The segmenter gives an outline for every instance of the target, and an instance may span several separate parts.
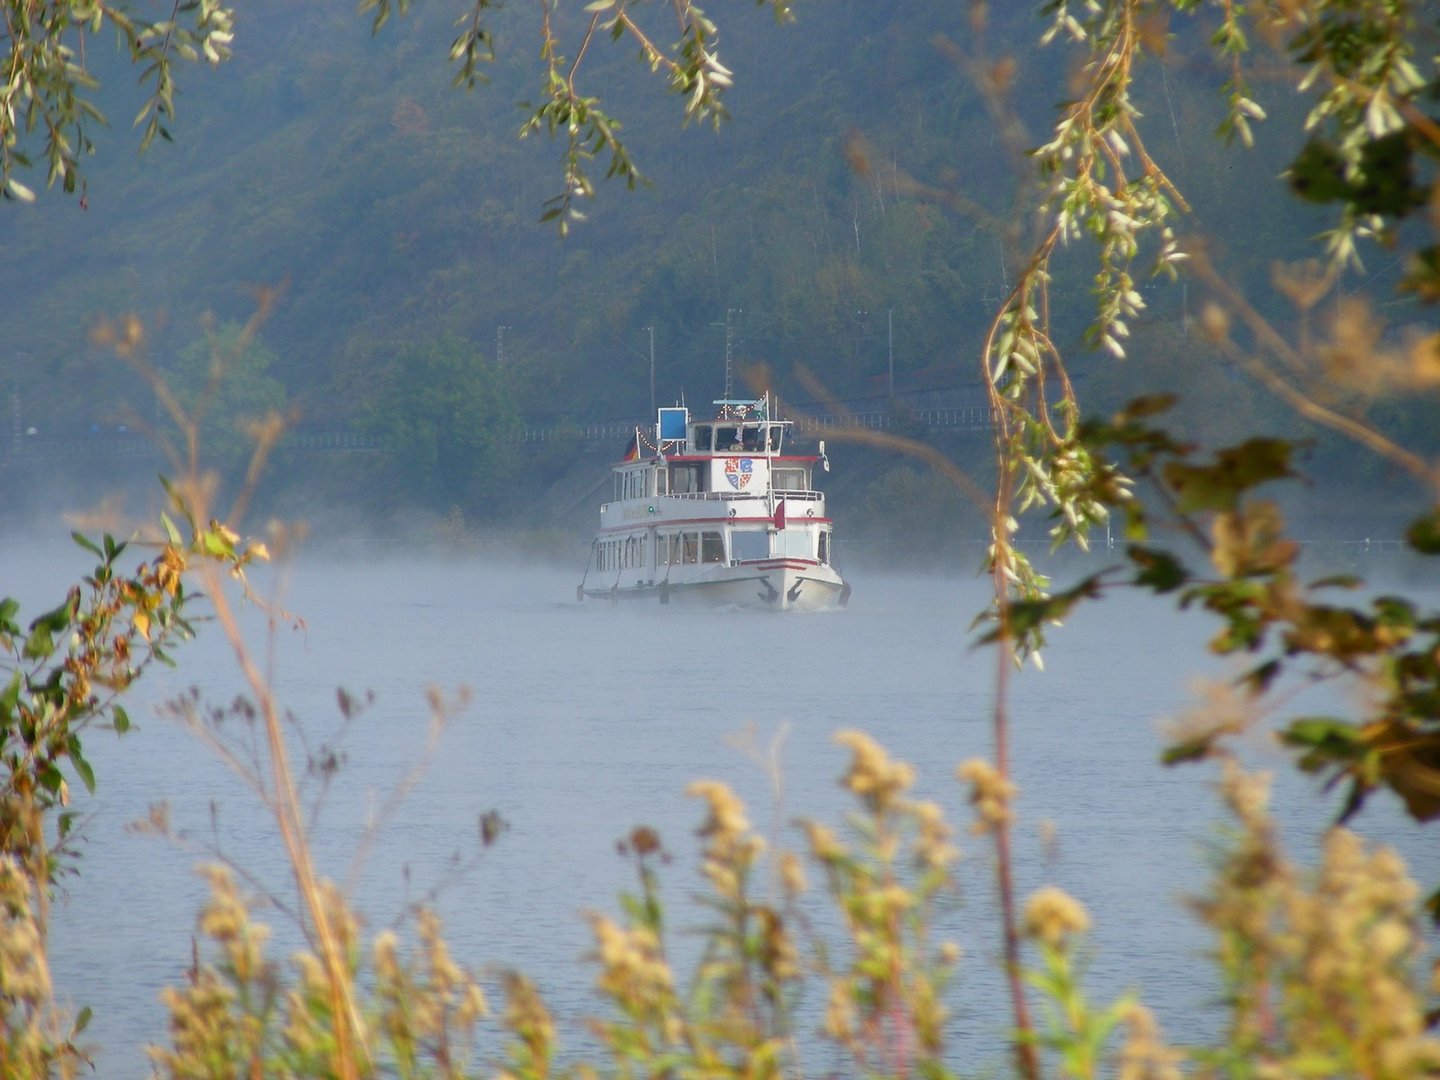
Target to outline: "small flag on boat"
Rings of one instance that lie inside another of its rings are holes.
[[[777,505],[774,512],[772,520],[773,527],[778,531],[786,530],[786,513],[785,500],[782,499]]]
[[[639,460],[641,456],[640,447],[640,435],[638,427],[626,447],[622,460],[627,462]]]

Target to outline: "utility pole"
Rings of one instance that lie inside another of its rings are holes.
[[[653,324],[644,328],[649,333],[650,386],[650,412],[652,416],[657,416],[656,399],[655,360],[654,329]]]
[[[889,375],[889,396],[893,402],[895,394],[894,379],[893,318],[893,309],[887,309],[887,328]]]
[[[20,355],[16,354],[12,368],[12,433],[13,451],[18,454],[21,446],[21,412],[19,382]]]
[[[728,400],[732,399],[733,379],[733,339],[732,316],[743,313],[742,309],[727,309],[725,326],[726,330],[724,388],[724,398]]]
[[[733,385],[733,334],[732,317],[743,313],[743,309],[735,308],[727,308],[724,325],[726,334],[725,347],[724,382],[724,389],[723,400],[731,400]],[[710,322],[710,326],[721,326],[719,322]]]

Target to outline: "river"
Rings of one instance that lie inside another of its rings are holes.
[[[434,888],[456,958],[475,969],[514,964],[537,980],[574,1048],[579,1017],[595,1011],[585,911],[611,911],[630,875],[614,844],[639,823],[655,826],[673,855],[665,892],[683,916],[698,882],[695,830],[702,810],[684,791],[695,778],[721,778],[746,797],[756,826],[799,844],[788,822],[801,815],[838,823],[846,805],[836,782],[849,760],[833,733],[859,727],[918,770],[918,793],[943,801],[962,828],[968,817],[954,766],[990,752],[996,658],[968,645],[970,618],[985,605],[986,582],[972,577],[893,577],[855,572],[853,603],[841,613],[792,617],[573,604],[574,574],[482,560],[398,555],[302,560],[290,570],[256,578],[294,617],[269,635],[258,610],[246,613],[255,649],[312,750],[328,744],[343,761],[318,807],[313,844],[324,872],[348,881],[373,930]],[[1210,624],[1143,596],[1106,598],[1054,633],[1043,672],[1026,670],[1013,689],[1015,769],[1019,785],[1018,870],[1022,892],[1051,881],[1079,896],[1094,916],[1088,977],[1097,999],[1136,989],[1175,1039],[1202,1038],[1218,1024],[1214,979],[1201,957],[1208,941],[1181,901],[1204,883],[1203,849],[1221,820],[1208,767],[1162,768],[1158,725],[1193,700],[1193,678],[1220,669],[1202,651]],[[178,668],[145,680],[129,705],[139,730],[121,738],[95,731],[85,741],[100,786],[76,802],[90,814],[78,876],[66,880],[52,929],[52,961],[62,997],[93,1007],[97,1076],[123,1080],[149,1075],[142,1047],[166,1036],[158,990],[184,978],[204,889],[193,868],[214,846],[289,902],[281,842],[254,796],[212,752],[156,708],[194,685],[209,702],[228,706],[241,684],[216,628],[203,626],[200,638],[177,649]],[[943,925],[966,949],[954,997],[957,1068],[969,1074],[1000,1063],[1001,996],[988,846],[961,829],[963,899]],[[0,589],[23,598],[31,616],[90,565],[83,554],[9,544],[0,558]],[[1323,799],[1258,737],[1248,744],[1258,764],[1276,770],[1281,821],[1300,850],[1312,850]],[[1381,801],[1365,826],[1400,846],[1422,883],[1440,878],[1440,848]],[[428,751],[426,688],[473,692]],[[162,801],[187,842],[179,845],[126,828]],[[510,828],[461,874],[476,846],[479,815],[498,810]],[[343,724],[336,701],[339,687],[374,702]],[[778,798],[757,760],[775,749],[784,782]],[[282,912],[268,911],[282,956],[295,942]],[[386,810],[397,783],[413,772],[415,784],[398,808]],[[821,1050],[811,1072],[835,1065]]]

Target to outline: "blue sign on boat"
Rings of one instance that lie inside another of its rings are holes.
[[[658,432],[660,441],[676,440],[681,441],[685,440],[688,421],[688,408],[682,407],[667,407],[658,409]]]

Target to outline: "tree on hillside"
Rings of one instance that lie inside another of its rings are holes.
[[[520,423],[502,371],[466,341],[452,338],[396,345],[385,366],[385,375],[365,407],[364,426],[386,443],[386,479],[397,504],[408,498],[443,514],[451,505],[487,517],[514,495],[519,458]]]
[[[172,366],[161,375],[184,415],[201,426],[206,455],[224,469],[244,468],[255,444],[254,426],[283,411],[287,400],[283,386],[269,373],[279,359],[249,327],[227,320],[181,348]]]

